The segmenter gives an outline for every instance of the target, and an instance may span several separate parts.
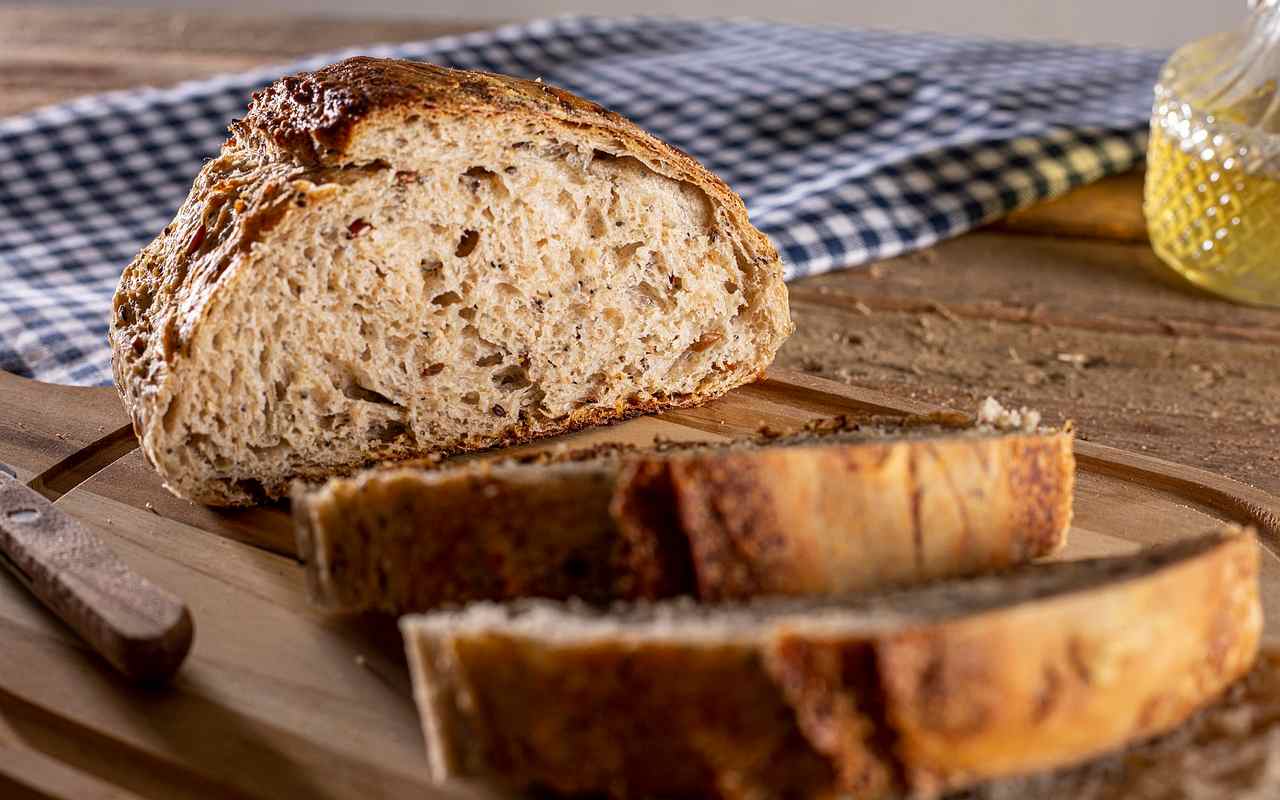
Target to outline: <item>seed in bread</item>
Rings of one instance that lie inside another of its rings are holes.
[[[238,505],[282,495],[295,477],[325,477],[378,461],[517,442],[640,413],[701,403],[761,375],[791,328],[780,260],[765,236],[751,226],[740,198],[694,160],[599,106],[543,83],[401,61],[355,57],[312,73],[283,78],[258,94],[218,156],[205,165],[173,222],[126,267],[114,299],[110,331],[114,374],[146,456],[175,493],[208,504]]]

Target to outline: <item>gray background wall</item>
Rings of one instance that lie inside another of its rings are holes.
[[[740,0],[734,3],[705,0],[529,0],[248,0],[44,0],[43,5],[73,5],[213,8],[245,12],[277,12],[334,15],[389,16],[484,21],[516,20],[552,14],[573,13],[623,14],[636,13],[702,16],[746,16],[769,19],[992,35],[1002,37],[1045,38],[1154,47],[1172,47],[1197,37],[1237,25],[1246,13],[1246,0]]]

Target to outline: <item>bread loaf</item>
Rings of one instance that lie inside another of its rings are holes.
[[[514,788],[544,787],[564,793],[599,792],[614,797],[673,796],[747,798],[850,796],[858,798],[929,797],[989,780],[1069,764],[1170,730],[1248,671],[1256,653],[1262,624],[1258,587],[1258,548],[1253,533],[1230,529],[1124,557],[1026,566],[1001,575],[939,583],[914,590],[845,600],[797,600],[724,606],[675,601],[604,612],[545,601],[509,605],[477,604],[461,611],[406,617],[401,622],[434,778],[490,781]]]
[[[208,504],[238,505],[282,495],[294,477],[325,477],[378,461],[513,443],[644,412],[698,404],[761,375],[791,328],[780,260],[766,238],[749,224],[741,199],[694,160],[599,106],[542,83],[400,61],[354,58],[311,73],[281,79],[257,95],[217,157],[206,164],[173,222],[126,267],[114,299],[110,330],[114,375],[146,456],[175,493]]]
[[[299,551],[316,601],[333,610],[420,611],[451,603],[536,596],[601,602],[691,594],[708,601],[767,595],[838,594],[989,570],[1050,554],[1063,544],[1070,521],[1074,464],[1070,431],[960,427],[962,415],[895,421],[824,420],[793,436],[753,438],[724,445],[668,445],[654,450],[614,447],[450,468],[390,468],[333,480],[319,489],[300,488],[292,503]]]

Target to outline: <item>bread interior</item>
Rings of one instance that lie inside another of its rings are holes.
[[[369,163],[311,171],[293,180],[308,214],[294,209],[247,254],[255,262],[214,298],[190,347],[191,361],[163,418],[173,474],[186,474],[192,482],[219,481],[251,495],[261,477],[286,479],[430,450],[470,448],[559,428],[628,407],[722,390],[752,377],[780,343],[782,323],[767,291],[771,266],[752,262],[702,189],[659,175],[635,158],[532,122],[500,125],[487,118],[458,117],[435,121],[413,117],[371,132],[363,149],[386,154]]]

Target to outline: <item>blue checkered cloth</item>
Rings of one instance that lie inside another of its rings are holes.
[[[272,68],[179,85],[93,96],[0,122],[0,369],[53,382],[96,385],[111,383],[105,335],[110,298],[123,266],[171,219],[203,162],[218,152],[229,119],[243,112],[251,92],[285,73],[314,68],[356,53],[434,61],[439,64],[537,77],[599,102],[694,155],[742,195],[755,222],[782,252],[790,279],[825,272],[922,248],[1089,181],[1130,169],[1142,160],[1153,85],[1164,55],[1147,51],[992,41],[750,22],[564,18],[425,42],[360,48]]]

